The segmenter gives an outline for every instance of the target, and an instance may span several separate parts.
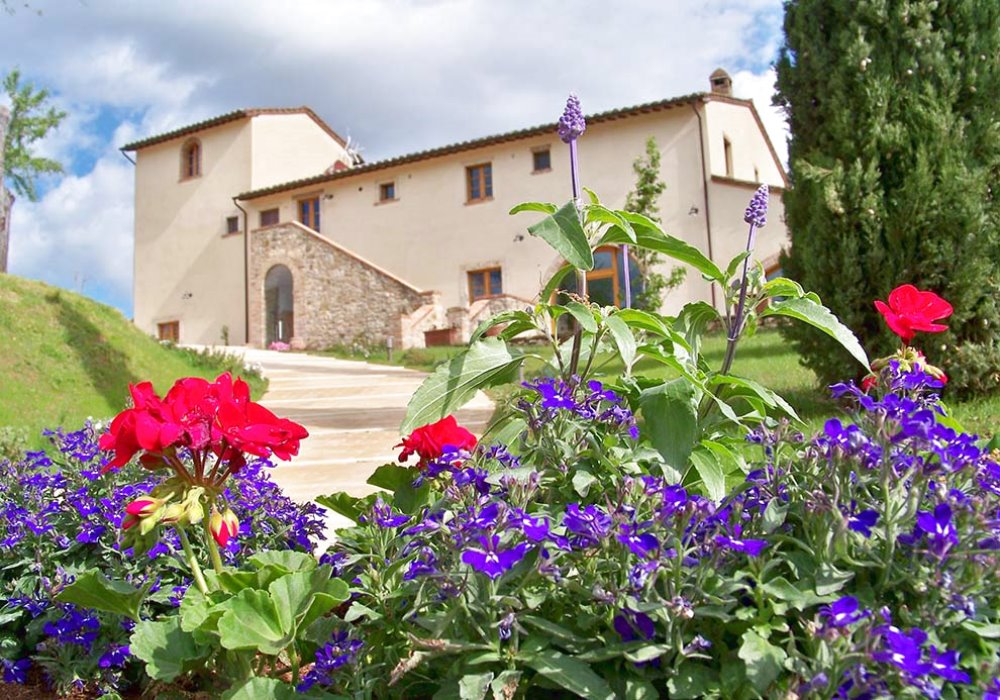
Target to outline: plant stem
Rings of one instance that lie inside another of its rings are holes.
[[[740,294],[734,319],[729,331],[726,353],[720,373],[727,374],[732,365],[735,355],[736,344],[739,338],[742,328],[748,279],[749,255],[743,260],[743,265]],[[756,225],[750,222],[747,246],[747,252],[752,253],[756,230]]]
[[[209,591],[201,569],[198,563],[197,558],[192,548],[183,527],[176,527],[185,556],[185,560],[191,571],[196,584],[203,594],[207,595]]]

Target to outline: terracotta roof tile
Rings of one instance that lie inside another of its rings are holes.
[[[164,133],[129,143],[121,148],[122,151],[135,151],[231,122],[254,117],[260,115],[305,114],[309,117],[329,135],[342,146],[346,147],[346,141],[313,112],[310,108],[304,106],[295,108],[260,108],[235,110],[231,112]]]

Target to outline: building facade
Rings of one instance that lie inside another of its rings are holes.
[[[384,344],[390,337],[397,347],[422,346],[427,331],[448,331],[452,340],[464,340],[479,321],[498,310],[532,304],[545,281],[564,262],[544,242],[526,233],[540,214],[507,215],[515,204],[529,200],[562,204],[569,199],[569,156],[552,123],[365,164],[348,152],[347,144],[307,108],[295,110],[244,110],[125,146],[136,153],[135,322],[146,332],[183,343],[268,345],[279,340],[301,348],[357,343]],[[780,198],[786,184],[785,174],[751,101],[731,97],[729,77],[719,70],[711,77],[713,91],[588,116],[588,129],[579,142],[581,181],[608,206],[621,207],[635,182],[632,161],[644,154],[647,138],[655,137],[661,152],[661,178],[667,186],[658,203],[664,230],[701,250],[724,265],[746,245],[742,211],[759,182],[772,186],[771,215],[757,242],[756,258],[772,269],[787,238]],[[709,284],[692,272],[667,298],[662,311],[673,312],[692,299],[716,302]],[[604,302],[621,301],[622,266],[609,264],[592,272],[591,294]],[[619,255],[610,249],[597,257],[610,263]]]

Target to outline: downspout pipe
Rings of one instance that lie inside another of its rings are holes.
[[[708,181],[708,176],[706,172],[706,167],[707,161],[706,156],[703,119],[696,103],[692,102],[691,106],[697,118],[699,127],[699,139],[703,188],[703,204],[705,213],[707,249],[708,257],[714,262],[710,216]],[[716,290],[714,282],[710,287],[712,307],[716,309]],[[706,100],[702,98],[701,103],[705,104]]]
[[[136,165],[136,161],[132,159],[124,148],[119,149],[119,150],[122,155],[134,166]]]
[[[250,323],[249,296],[250,295],[248,270],[249,264],[249,240],[248,213],[239,203],[238,198],[234,196],[232,200],[235,206],[242,212],[243,216],[244,253],[243,257],[244,269],[244,306],[245,326],[244,345],[249,347],[249,327]]]

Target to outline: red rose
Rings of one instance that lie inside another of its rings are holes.
[[[898,287],[891,292],[888,299],[888,305],[880,300],[874,302],[875,306],[885,319],[891,330],[899,336],[905,344],[909,344],[917,332],[942,332],[947,330],[947,326],[933,322],[948,317],[953,313],[953,306],[932,291],[920,291],[912,285],[906,284]]]
[[[436,459],[442,455],[446,446],[461,449],[470,450],[476,446],[477,440],[473,434],[463,427],[459,425],[453,416],[448,416],[435,423],[424,426],[415,430],[395,447],[404,447],[399,456],[399,461],[404,462],[413,454],[419,455],[420,459],[418,466],[423,466],[429,461]]]

